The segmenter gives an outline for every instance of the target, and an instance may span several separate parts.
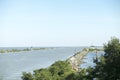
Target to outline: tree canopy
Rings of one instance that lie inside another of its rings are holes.
[[[91,75],[91,78],[95,78],[99,80],[120,80],[120,40],[118,38],[112,37],[110,41],[107,42],[109,43],[104,44],[104,50],[105,54],[104,55],[100,57],[100,62],[96,62],[96,65],[94,69],[90,72],[89,73],[88,77],[89,76]]]

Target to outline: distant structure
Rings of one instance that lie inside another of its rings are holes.
[[[33,50],[33,47],[31,45],[30,50]]]
[[[90,46],[91,49],[95,49],[95,46],[91,45],[93,46]]]

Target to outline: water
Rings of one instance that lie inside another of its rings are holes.
[[[95,60],[96,56],[96,53],[94,52],[90,52],[86,55],[88,56],[85,56],[83,60],[83,64],[80,65],[80,68],[88,68],[90,65],[90,67],[94,67],[96,65],[93,61],[93,57]],[[98,54],[98,58],[103,55],[104,55],[104,51],[99,51]]]
[[[85,47],[60,47],[62,48],[58,47],[60,48],[48,49],[42,50],[30,51],[24,52],[8,53],[0,54],[0,80],[21,80],[22,71],[23,72],[31,72],[36,69],[43,68],[45,68],[49,66],[56,61],[60,60],[64,60],[73,55],[75,52],[80,51]],[[13,49],[11,48],[3,48],[6,49]],[[24,49],[22,48],[16,48],[19,49]],[[14,49],[16,49],[15,47]]]

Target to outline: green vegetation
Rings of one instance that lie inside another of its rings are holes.
[[[41,69],[37,70],[34,71],[34,74],[29,73],[25,73],[24,71],[22,78],[24,80],[120,80],[120,43],[119,39],[115,38],[112,38],[108,43],[104,45],[104,49],[105,55],[104,55],[100,57],[100,61],[97,61],[96,64],[95,68],[88,67],[90,68],[86,69],[82,69],[78,72],[74,71],[73,70],[71,67],[70,63],[67,61],[58,61],[53,64],[48,68]],[[89,50],[92,51],[94,50]]]
[[[30,73],[25,73],[24,71],[22,78],[24,80],[65,80],[66,76],[70,76],[69,75],[74,73],[74,71],[73,71],[71,66],[69,62],[65,61],[58,61],[53,64],[48,68],[41,69],[37,70],[35,70],[33,75]]]
[[[24,51],[31,51],[31,49],[27,48],[25,49],[22,50]]]
[[[93,74],[94,72],[93,77],[98,79],[99,80],[120,80],[120,40],[114,37],[115,38],[113,38],[106,44],[104,44],[104,47],[105,55],[101,57],[101,61],[100,62],[96,62],[96,64],[97,64],[95,68],[92,72]]]
[[[34,48],[31,50],[43,50],[47,48],[45,48]]]
[[[5,50],[0,50],[0,53],[5,53]]]
[[[5,53],[14,52],[18,52],[22,51],[17,49],[14,49],[10,50],[0,50],[0,53]]]
[[[54,49],[52,48],[26,48],[21,50],[17,49],[7,50],[2,50],[4,49],[0,50],[0,53],[5,53],[16,52],[27,51],[31,51],[35,50],[33,51],[38,50],[43,50],[50,49]]]
[[[91,48],[89,48],[89,52],[98,51],[105,51],[103,49]]]
[[[65,61],[58,61],[56,62],[50,66],[51,67],[39,69],[34,71],[34,74],[23,72],[23,76],[22,77],[21,76],[22,80],[87,80],[86,73],[87,72],[86,69],[83,69],[79,72],[74,71],[71,66],[69,62]]]

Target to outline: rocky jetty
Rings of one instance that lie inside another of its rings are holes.
[[[71,65],[73,70],[78,71],[80,71],[79,65],[82,63],[82,59],[88,54],[89,50],[89,48],[84,48],[83,50],[74,54],[74,55],[67,59],[67,60]]]

